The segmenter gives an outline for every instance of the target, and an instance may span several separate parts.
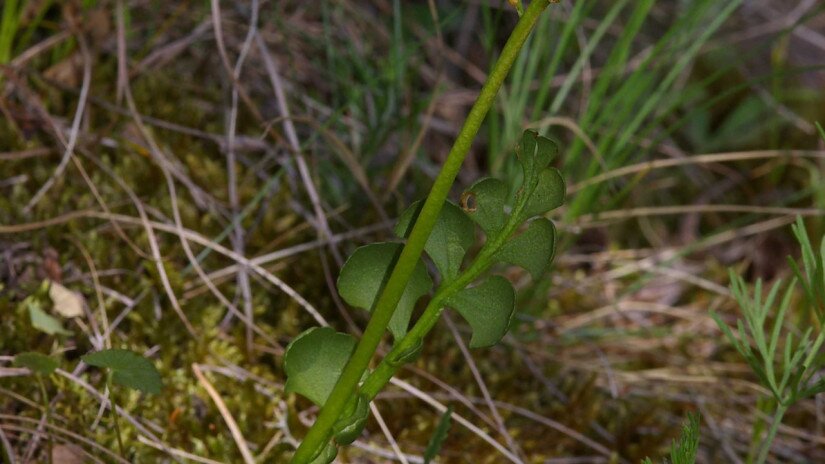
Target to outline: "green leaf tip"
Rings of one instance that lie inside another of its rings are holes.
[[[382,287],[388,278],[395,262],[403,247],[400,243],[385,243],[372,244],[360,247],[350,256],[341,269],[337,283],[339,294],[349,305],[371,311]],[[389,323],[390,331],[396,340],[403,338],[407,331],[414,307],[419,298],[428,293],[434,284],[420,258]]]
[[[121,349],[108,349],[81,356],[84,363],[94,366],[109,369],[112,375],[112,381],[119,385],[151,394],[156,394],[160,393],[162,386],[161,376],[151,361],[139,354],[129,350]]]
[[[528,271],[534,280],[539,280],[554,257],[556,230],[552,222],[548,218],[540,217],[530,222],[524,232],[505,243],[502,248],[496,255],[496,259],[503,262],[519,266]]]
[[[444,281],[449,281],[458,276],[465,254],[473,244],[475,239],[473,222],[460,207],[451,202],[447,201],[443,206],[432,231],[425,245],[425,250],[432,260]],[[401,238],[407,238],[417,217],[423,205],[423,201],[416,201],[400,217],[394,231]]]
[[[24,352],[15,356],[13,364],[18,367],[22,367],[27,368],[36,374],[46,376],[51,374],[60,366],[57,360],[49,356],[35,352]]]
[[[558,155],[558,146],[551,140],[545,137],[539,136],[537,132],[533,130],[525,130],[522,135],[522,141],[516,148],[516,154],[524,170],[525,180],[534,173],[539,172],[547,167],[552,160]]]
[[[424,464],[429,464],[437,455],[442,447],[451,426],[451,417],[453,410],[452,406],[449,406],[441,417],[437,426],[430,439],[423,456],[424,460]]]
[[[556,168],[548,168],[538,173],[536,183],[529,195],[527,203],[519,216],[519,220],[526,220],[532,217],[542,215],[561,206],[564,202],[566,187],[561,173]]]
[[[44,311],[36,300],[27,298],[28,304],[27,303],[31,323],[34,328],[49,335],[53,335],[57,334],[62,335],[71,335],[72,333],[64,328],[61,322],[56,318],[50,315]]]
[[[469,344],[471,348],[480,348],[494,345],[503,338],[509,328],[515,306],[515,292],[510,282],[503,277],[495,275],[488,278],[479,285],[462,290],[447,299],[446,304],[460,313],[472,328],[472,336]]]
[[[540,136],[534,131],[528,130],[523,133],[521,145],[517,147],[516,152],[523,169],[523,182],[518,196],[526,198],[526,203],[518,215],[519,221],[523,221],[535,216],[541,215],[562,205],[564,201],[566,189],[564,179],[557,169],[547,166],[557,156],[558,148],[556,144],[546,137]]]
[[[509,219],[506,211],[511,190],[507,183],[497,179],[489,178],[482,179],[476,182],[462,194],[461,205],[465,213],[483,229],[488,238],[495,237],[507,226],[507,233],[512,233],[513,227],[537,216],[541,216],[563,204],[565,199],[566,189],[564,179],[558,170],[548,165],[557,156],[558,150],[556,144],[549,139],[538,135],[535,131],[528,130],[523,133],[521,143],[516,147],[515,152],[522,166],[523,178],[511,208],[513,217]]]
[[[355,338],[348,334],[339,333],[328,327],[314,327],[304,332],[293,340],[287,347],[284,358],[284,366],[287,376],[285,388],[286,393],[298,393],[319,406],[323,406],[338,379],[356,344]]]

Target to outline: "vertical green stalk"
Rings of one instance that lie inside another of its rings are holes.
[[[542,11],[546,8],[551,0],[533,0],[519,20],[504,47],[457,137],[431,189],[398,260],[378,298],[364,333],[317,418],[293,456],[292,463],[306,464],[315,456],[316,452],[326,445],[331,437],[332,428],[350,398],[354,394],[361,376],[366,371],[424,248],[454,181],[478,131],[494,101],[496,95],[524,43],[529,35]]]
[[[780,403],[778,403],[773,417],[771,425],[765,438],[760,448],[759,454],[755,462],[757,464],[762,464],[766,462],[770,449],[787,408],[787,406]]]
[[[126,458],[126,456],[117,414],[116,408],[116,404],[114,400],[114,393],[111,368],[107,375],[107,385],[109,392],[110,412],[117,440],[120,455],[124,458]]]
[[[45,384],[40,373],[35,375],[41,394],[41,398],[44,408],[44,422],[47,426],[49,423],[50,410],[51,406],[49,398]],[[52,464],[53,460],[52,452],[53,448],[53,441],[51,435],[47,435],[48,449],[47,448],[48,458],[48,463]]]

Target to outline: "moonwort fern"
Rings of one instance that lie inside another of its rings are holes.
[[[517,190],[496,180],[479,181],[462,196],[461,207],[447,201],[448,194],[474,139],[495,99],[498,91],[540,15],[552,0],[533,0],[520,14],[520,19],[511,33],[456,138],[426,199],[403,214],[396,232],[403,243],[390,242],[359,248],[341,270],[338,291],[347,302],[370,312],[370,319],[360,339],[325,328],[311,329],[292,341],[286,352],[287,390],[302,394],[322,407],[318,416],[292,457],[292,463],[330,463],[337,454],[337,445],[350,443],[360,434],[368,415],[369,403],[392,377],[398,368],[419,354],[425,336],[434,326],[445,307],[454,308],[467,319],[474,331],[470,344],[475,347],[492,345],[505,334],[513,313],[515,297],[512,285],[501,276],[482,277],[497,262],[519,264],[538,276],[553,256],[555,231],[549,221],[538,216],[562,204],[565,188],[560,174],[549,165],[555,153],[555,145],[533,132],[526,133],[518,151],[523,166],[524,178]],[[471,232],[473,221],[484,230],[487,240],[477,255],[465,266],[465,255],[474,238]],[[388,328],[393,337],[392,350],[372,372],[368,367]],[[424,250],[440,272],[437,289],[431,293],[433,282],[421,260]],[[420,297],[428,293],[432,295],[422,315],[410,329],[412,308]],[[520,227],[527,222],[527,228],[522,233]]]
[[[326,463],[335,457],[336,444],[348,444],[360,435],[368,415],[368,404],[387,383],[399,367],[415,358],[421,350],[425,336],[434,326],[442,312],[447,308],[457,311],[470,325],[472,334],[469,344],[473,348],[489,347],[500,341],[509,328],[515,309],[515,290],[507,278],[489,271],[501,263],[523,267],[535,280],[543,276],[554,255],[556,231],[553,223],[543,215],[563,204],[565,184],[559,171],[549,165],[558,151],[553,141],[527,130],[515,151],[522,166],[523,179],[519,185],[510,185],[498,179],[488,178],[477,181],[464,192],[458,205],[449,201],[444,204],[424,248],[438,274],[437,280],[430,276],[424,261],[419,260],[402,294],[388,327],[393,339],[393,348],[375,369],[363,374],[363,382],[333,427],[334,441],[314,453],[312,457]],[[323,406],[356,345],[356,338],[327,327],[311,328],[291,342],[286,351],[287,391],[301,394],[319,406]],[[371,244],[358,248],[342,267],[337,284],[340,295],[349,305],[369,311],[374,307],[377,297],[402,249],[402,243],[393,241]],[[400,241],[406,238],[422,208],[422,202],[415,202],[400,217],[394,231]],[[421,317],[410,327],[414,305],[427,294],[432,295]],[[467,253],[475,242],[475,227],[480,228],[485,237],[484,245],[469,259]]]

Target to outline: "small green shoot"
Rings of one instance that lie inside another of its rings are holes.
[[[700,418],[699,414],[694,413],[690,413],[686,421],[684,422],[680,436],[678,441],[673,441],[670,452],[670,464],[694,464],[697,456],[699,440],[699,430]],[[650,458],[646,458],[641,464],[653,464]]]
[[[674,442],[672,446],[670,455],[672,464],[691,464],[695,463],[698,450],[699,438],[699,426],[700,418],[698,414],[689,414],[687,420],[684,425],[678,442]]]
[[[125,456],[125,450],[119,425],[114,397],[113,384],[117,384],[132,389],[151,394],[156,394],[160,393],[162,386],[161,376],[150,360],[132,351],[121,349],[107,349],[82,356],[83,362],[96,367],[108,369],[107,386],[109,391],[111,407],[111,415],[120,453]]]
[[[823,315],[822,306],[822,270],[825,266],[825,245],[820,249],[819,257],[815,254],[801,218],[797,218],[793,231],[801,247],[804,273],[800,272],[800,267],[790,258],[796,277],[787,287],[779,299],[782,281],[776,282],[763,300],[762,281],[758,280],[751,296],[743,278],[731,272],[731,292],[742,310],[744,321],[738,320],[736,334],[722,321],[718,314],[712,313],[714,319],[729,341],[746,361],[763,386],[769,390],[775,403],[774,415],[766,437],[758,446],[759,450],[755,462],[760,464],[765,462],[781,421],[787,409],[797,402],[825,391],[825,380],[812,381],[814,377],[825,365],[825,359],[820,355],[825,336],[822,330]],[[797,328],[785,328],[791,325],[789,310],[797,281],[802,286],[808,302],[812,306],[819,321],[819,325],[809,327],[804,331]],[[774,315],[772,327],[766,326],[769,315]]]
[[[825,324],[825,237],[822,238],[819,249],[819,260],[816,255],[800,217],[792,227],[794,235],[801,246],[802,270],[792,258],[788,257],[788,261],[798,281],[802,286],[808,304],[813,310],[820,324]]]
[[[441,417],[437,426],[426,448],[423,456],[424,464],[429,464],[438,454],[446,439],[451,426],[451,416],[454,409],[450,405]]]

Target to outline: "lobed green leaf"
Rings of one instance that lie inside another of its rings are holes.
[[[473,244],[475,239],[473,222],[460,207],[448,201],[444,205],[425,245],[425,250],[433,261],[441,276],[443,281],[449,281],[458,276],[462,262],[467,251]],[[400,216],[394,232],[401,238],[407,238],[423,205],[423,201],[416,201]]]
[[[523,179],[519,197],[527,200],[517,216],[518,222],[522,222],[535,216],[543,214],[562,205],[564,200],[565,192],[565,184],[560,172],[554,168],[548,168],[549,164],[558,152],[558,147],[550,139],[538,135],[535,131],[528,130],[523,133],[521,144],[515,149],[523,170]]]
[[[458,311],[470,325],[472,329],[472,336],[469,344],[471,348],[487,347],[496,344],[507,333],[515,307],[515,292],[510,282],[503,277],[493,275],[477,286],[464,289],[447,298],[446,305]]]
[[[464,211],[472,220],[478,224],[489,238],[496,235],[506,224],[505,206],[509,191],[507,184],[500,180],[492,178],[485,178],[473,183],[461,196],[461,206]]]
[[[535,216],[542,215],[560,206],[564,203],[565,193],[566,187],[561,173],[556,168],[548,168],[538,173],[538,179],[535,185],[529,193],[525,193],[528,197],[526,205],[519,215],[519,221],[523,221]]]
[[[534,130],[525,130],[522,135],[522,141],[516,148],[516,154],[522,166],[525,182],[539,172],[546,168],[552,160],[558,153],[558,148],[556,144],[548,138],[541,136]]]
[[[294,339],[287,347],[284,358],[284,366],[287,376],[285,391],[289,393],[298,393],[319,406],[323,406],[355,348],[356,342],[355,338],[348,334],[339,333],[328,327],[314,327],[304,332]]]
[[[527,229],[522,233],[505,243],[501,249],[495,256],[497,260],[522,267],[530,273],[534,280],[541,277],[553,258],[555,250],[555,240],[556,232],[555,227],[549,219],[541,217],[530,222]]]
[[[557,153],[559,148],[550,140],[540,136],[534,131],[524,131],[520,145],[516,147],[516,153],[522,166],[523,176],[521,187],[518,191],[513,211],[514,217],[510,223],[508,231],[512,231],[515,226],[536,216],[540,216],[562,205],[565,198],[566,189],[564,179],[558,170],[548,166]],[[507,201],[510,190],[506,183],[496,179],[486,178],[474,183],[462,196],[461,207],[485,232],[489,238],[495,236],[508,224],[507,210]]]
[[[384,285],[401,250],[404,245],[397,243],[375,243],[358,248],[349,258],[341,269],[337,283],[339,294],[348,304],[371,312],[380,291]],[[389,324],[389,329],[397,341],[406,334],[411,316],[415,305],[419,298],[429,292],[433,285],[432,280],[428,274],[423,261],[419,260],[401,298]]]

